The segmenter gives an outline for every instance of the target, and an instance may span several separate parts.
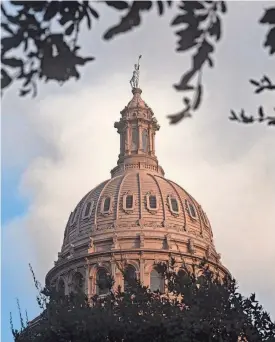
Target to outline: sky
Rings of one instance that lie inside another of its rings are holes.
[[[205,93],[202,105],[194,117],[172,127],[165,116],[182,109],[182,94],[175,91],[172,86],[189,67],[191,59],[190,53],[180,54],[175,52],[176,38],[174,31],[169,25],[176,12],[170,11],[161,19],[154,13],[145,14],[142,26],[109,42],[100,39],[106,28],[117,21],[118,15],[111,10],[101,9],[102,17],[91,32],[84,32],[81,37],[83,54],[95,56],[97,60],[83,67],[80,81],[72,81],[62,86],[54,84],[40,84],[37,98],[19,98],[16,86],[6,92],[2,103],[2,339],[7,342],[12,341],[9,324],[9,311],[13,314],[15,325],[19,324],[16,302],[18,297],[23,312],[27,310],[30,320],[39,313],[35,298],[37,293],[28,266],[30,262],[37,277],[43,283],[46,272],[51,268],[61,247],[65,225],[70,213],[85,194],[97,185],[110,177],[110,170],[115,166],[119,152],[119,137],[113,125],[120,118],[120,112],[132,97],[129,82],[137,57],[142,53],[140,83],[143,98],[153,110],[161,126],[156,138],[156,154],[167,178],[173,180],[187,190],[204,208],[212,225],[216,249],[221,254],[223,263],[237,280],[241,291],[245,295],[255,292],[262,305],[275,319],[275,247],[275,157],[274,150],[275,138],[274,129],[263,124],[243,125],[228,121],[229,110],[245,108],[247,112],[255,113],[261,103],[269,112],[275,106],[270,94],[254,95],[248,80],[252,78],[259,79],[264,73],[274,78],[275,74],[274,61],[262,47],[266,29],[256,23],[264,9],[272,4],[267,2],[230,2],[228,15],[224,17],[223,37],[215,54],[215,68],[204,71],[203,78]]]

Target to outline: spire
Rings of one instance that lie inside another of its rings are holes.
[[[157,158],[155,154],[155,134],[160,128],[152,110],[141,97],[142,90],[138,87],[139,83],[139,63],[141,56],[139,56],[138,62],[135,66],[132,78],[130,82],[132,89],[133,96],[129,103],[121,112],[121,117],[119,121],[115,122],[114,126],[120,135],[120,153],[118,159],[117,166],[111,171],[112,177],[122,173],[127,170],[146,169],[164,175],[163,169],[159,166]]]

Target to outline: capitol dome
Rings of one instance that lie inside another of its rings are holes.
[[[211,266],[219,269],[223,274],[228,272],[221,263],[220,256],[216,251],[213,241],[213,236],[210,223],[200,204],[184,189],[176,183],[164,177],[164,170],[159,164],[155,151],[155,134],[160,128],[152,110],[141,98],[142,90],[137,87],[132,89],[133,97],[126,107],[121,111],[121,119],[114,125],[120,136],[120,152],[118,159],[117,166],[111,170],[111,178],[103,182],[87,193],[73,210],[69,216],[65,229],[63,245],[54,266],[46,276],[46,282],[52,284],[66,293],[80,286],[89,295],[96,294],[103,295],[105,290],[97,286],[97,281],[109,273],[114,277],[115,287],[121,286],[123,290],[126,286],[118,264],[122,258],[134,277],[140,279],[143,284],[149,286],[152,290],[165,288],[163,280],[155,268],[155,261],[168,261],[171,256],[180,262],[183,257],[187,265],[206,258]]]

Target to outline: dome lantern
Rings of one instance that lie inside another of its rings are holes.
[[[141,97],[142,90],[138,87],[139,77],[139,64],[140,56],[137,64],[135,64],[135,68],[132,79],[130,81],[132,88],[133,97],[126,107],[121,112],[121,117],[119,121],[115,122],[114,126],[120,135],[120,153],[118,159],[117,166],[111,172],[112,177],[116,176],[131,168],[140,169],[144,168],[151,169],[164,176],[164,170],[159,166],[157,158],[155,154],[155,134],[160,128],[152,110]]]

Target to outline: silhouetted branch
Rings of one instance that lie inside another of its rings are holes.
[[[265,122],[270,126],[274,126],[275,124],[275,116],[269,116],[265,114],[263,106],[259,106],[257,116],[249,115],[248,116],[245,112],[243,108],[238,115],[236,112],[232,110],[231,111],[231,116],[228,118],[232,121],[236,121],[236,122],[248,124],[258,122],[262,123]],[[275,90],[275,85],[265,74],[261,79],[260,81],[255,81],[257,80],[252,79],[249,81],[255,88],[255,93],[258,94],[262,92],[263,91],[268,90],[270,91]],[[275,107],[274,110],[275,112]]]
[[[257,81],[252,79],[251,78],[250,83],[256,87],[255,92],[257,94],[265,90],[275,90],[275,85],[265,74],[260,81]]]

